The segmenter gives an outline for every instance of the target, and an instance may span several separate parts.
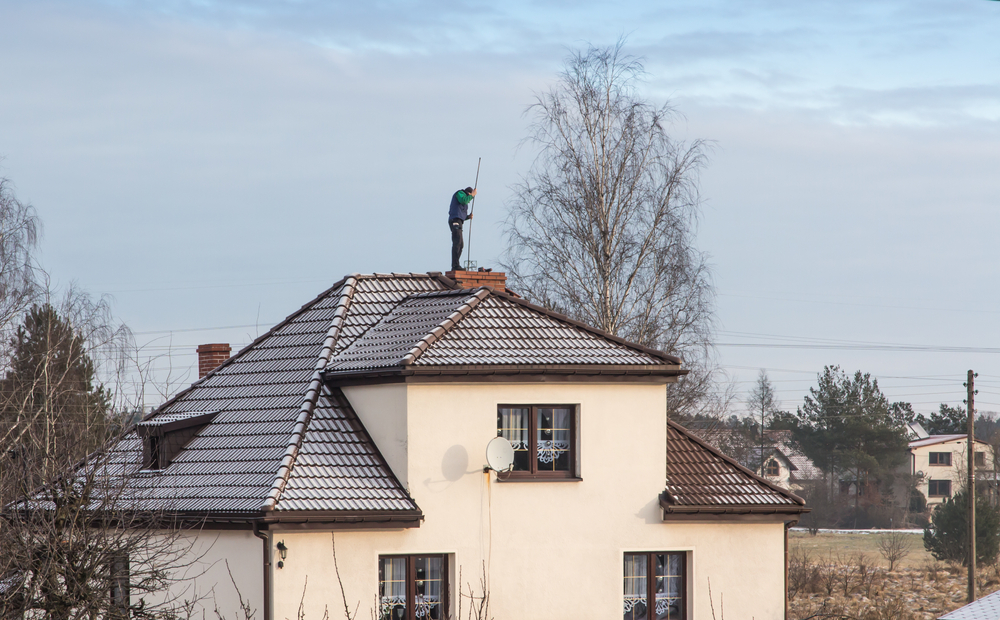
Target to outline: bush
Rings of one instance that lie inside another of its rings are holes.
[[[966,564],[968,555],[967,501],[965,492],[960,492],[936,508],[932,516],[930,524],[924,530],[924,546],[937,560],[956,561]],[[1000,551],[1000,510],[990,504],[987,498],[978,495],[976,503],[976,551],[977,563],[994,564]]]

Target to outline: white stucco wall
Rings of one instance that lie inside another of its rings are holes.
[[[634,551],[689,551],[689,587],[695,619],[709,617],[708,579],[717,602],[724,596],[726,609],[739,610],[739,617],[780,618],[783,614],[783,524],[664,524],[657,497],[663,489],[665,454],[665,387],[656,385],[478,384],[453,383],[436,385],[374,386],[344,390],[395,471],[407,474],[403,480],[426,517],[419,528],[397,531],[336,531],[339,572],[351,610],[360,605],[359,618],[368,618],[377,594],[378,558],[381,554],[452,553],[452,594],[461,568],[463,590],[470,584],[478,591],[483,562],[487,565],[494,618],[614,618],[622,616],[623,553]],[[579,445],[582,481],[544,482],[501,482],[482,472],[486,442],[496,436],[496,410],[499,403],[580,405]],[[283,540],[289,549],[284,569],[273,569],[274,619],[295,618],[306,580],[306,620],[319,620],[327,607],[333,619],[343,617],[343,602],[333,567],[330,532],[273,531],[273,541]],[[401,423],[407,430],[406,438],[398,435]]]
[[[146,597],[149,604],[165,604],[178,609],[186,600],[194,603],[191,617],[217,619],[215,608],[219,610],[225,620],[246,620],[239,604],[239,597],[233,583],[234,579],[244,600],[248,600],[255,611],[254,620],[262,620],[264,616],[263,599],[263,586],[262,541],[249,530],[204,530],[200,531],[185,531],[175,535],[173,546],[181,560],[168,559],[174,567],[171,576],[171,585],[166,592]],[[133,603],[137,603],[140,597],[133,593]]]
[[[346,387],[342,389],[355,411],[398,479],[406,486],[408,478],[407,447],[407,389],[405,385],[384,385],[376,386]]]

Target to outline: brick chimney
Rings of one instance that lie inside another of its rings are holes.
[[[445,273],[445,276],[453,280],[462,288],[473,288],[481,286],[488,286],[501,291],[506,290],[506,274],[503,272],[496,272],[485,268],[481,268],[477,271],[449,271]]]
[[[211,344],[202,344],[197,347],[199,362],[199,379],[205,376],[224,362],[230,357],[231,351],[231,346],[227,343],[215,343]]]

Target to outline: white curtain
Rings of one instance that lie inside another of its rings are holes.
[[[503,408],[500,411],[500,435],[510,442],[515,451],[522,450],[527,450],[529,446],[528,435],[529,409]]]

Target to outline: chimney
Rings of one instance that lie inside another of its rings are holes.
[[[203,377],[226,361],[230,357],[231,349],[229,343],[215,343],[211,344],[202,344],[197,347],[199,362],[199,379]]]
[[[458,284],[460,288],[473,288],[483,286],[491,287],[500,291],[506,291],[506,274],[503,272],[495,272],[489,269],[482,268],[477,271],[449,271],[445,273],[445,276],[453,280]]]

